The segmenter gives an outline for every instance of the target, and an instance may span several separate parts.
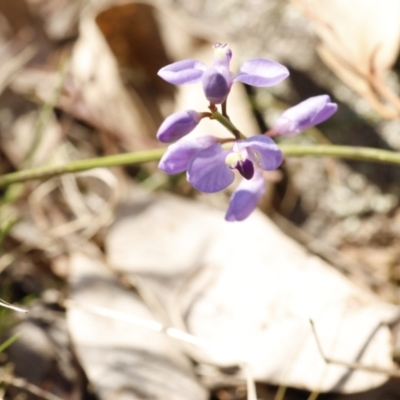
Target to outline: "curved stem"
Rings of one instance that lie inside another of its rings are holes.
[[[246,139],[246,138],[235,126],[228,118],[219,112],[216,108],[211,108],[212,114],[212,119],[216,120],[220,123],[234,135],[236,139],[241,140]]]
[[[161,158],[165,151],[165,149],[156,149],[152,150],[148,150],[115,155],[74,161],[63,165],[51,165],[24,170],[0,176],[0,187],[4,187],[14,183],[22,182],[39,179],[45,179],[69,173],[75,173],[97,168],[140,164],[146,162],[157,161]]]
[[[279,147],[285,156],[302,157],[307,156],[341,158],[362,161],[369,161],[373,162],[400,165],[400,153],[391,151],[373,148],[335,145],[280,145]]]
[[[227,112],[227,100],[225,100],[221,105],[221,107],[222,115],[228,119],[229,119]]]
[[[154,149],[110,156],[75,161],[62,165],[52,165],[24,170],[0,176],[0,187],[5,187],[11,184],[40,179],[45,179],[69,173],[75,173],[101,167],[109,167],[138,164],[153,161],[158,161],[164,153],[166,149]],[[380,149],[360,147],[329,145],[280,145],[280,148],[285,156],[300,157],[312,156],[313,157],[324,157],[341,158],[362,161],[368,161],[381,163],[392,164],[400,166],[400,153]]]

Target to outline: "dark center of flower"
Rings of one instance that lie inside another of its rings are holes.
[[[249,180],[253,177],[254,173],[254,166],[252,162],[248,159],[243,160],[245,161],[238,161],[238,162],[235,167],[239,172],[245,179]]]

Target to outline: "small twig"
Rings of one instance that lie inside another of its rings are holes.
[[[0,376],[1,380],[9,385],[22,389],[23,389],[36,396],[39,398],[46,400],[64,400],[58,396],[48,392],[22,378],[18,378],[11,375],[7,373],[3,370],[1,370]]]
[[[314,391],[310,393],[309,398],[308,396],[307,400],[315,400],[319,397],[320,393],[320,391],[316,390],[314,390]]]
[[[285,395],[287,390],[287,386],[283,385],[280,385],[277,390],[275,395],[274,400],[284,400]]]
[[[245,373],[246,378],[247,394],[247,400],[257,400],[257,398],[255,382],[250,364],[244,363],[241,366]]]
[[[13,310],[17,312],[25,313],[29,313],[28,312],[27,310],[13,305],[1,299],[0,300],[0,306]]]
[[[322,346],[319,340],[313,320],[310,319],[310,323],[312,328],[313,335],[315,339],[317,346],[319,352],[321,356],[327,364],[334,364],[343,366],[353,370],[361,370],[365,371],[385,374],[392,377],[400,377],[400,370],[391,370],[383,368],[372,366],[364,365],[360,363],[343,361],[344,360],[337,360],[333,358],[326,356],[322,348]]]
[[[163,325],[162,323],[152,320],[134,316],[126,313],[113,310],[103,307],[78,303],[68,299],[65,303],[66,308],[77,308],[83,310],[92,314],[124,322],[134,326],[141,327],[156,332],[163,333],[172,338],[204,349],[213,350],[220,349],[212,343],[189,334],[181,330]]]

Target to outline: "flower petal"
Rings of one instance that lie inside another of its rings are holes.
[[[181,138],[191,132],[198,124],[200,120],[200,114],[193,110],[187,110],[183,111],[177,112],[167,117],[163,122],[159,128],[157,134],[157,139],[164,143],[168,143],[173,142]]]
[[[222,149],[221,145],[217,143],[197,153],[190,161],[187,172],[187,180],[198,190],[207,193],[212,193],[220,191],[229,186],[234,181],[234,172],[225,164],[225,158],[231,151]]]
[[[214,136],[204,136],[192,137],[188,136],[169,146],[166,152],[161,159],[158,166],[159,169],[168,174],[176,174],[185,171],[188,167],[190,160],[200,151],[215,144],[217,140]]]
[[[248,159],[238,163],[236,166],[236,168],[239,172],[245,179],[250,180],[254,175],[254,166],[252,162]]]
[[[225,218],[226,220],[231,222],[236,221],[241,221],[247,218],[257,206],[258,203],[265,191],[265,183],[262,174],[259,170],[256,170],[252,179],[250,180],[243,179],[234,192],[231,197],[229,206]]]
[[[213,67],[209,67],[211,68],[207,68],[202,77],[203,90],[206,97],[211,103],[216,104],[220,104],[225,101],[228,94],[230,90],[231,84],[227,79],[227,74],[229,75],[229,70],[225,75]]]
[[[268,87],[277,84],[289,76],[289,72],[286,67],[276,62],[266,59],[259,58],[248,60],[242,63],[239,74],[234,79],[234,81],[238,81],[252,86],[263,87]]]
[[[317,125],[323,122],[329,118],[336,112],[338,108],[337,104],[330,101],[330,97],[326,95],[327,99],[328,98],[326,103],[323,108],[321,108],[315,117],[313,121],[313,125]],[[324,97],[326,96],[322,96],[320,97]]]
[[[312,97],[290,108],[283,113],[281,115],[275,123],[272,129],[272,133],[275,135],[294,135],[322,122],[331,117],[337,111],[337,104],[332,102],[327,94],[318,96]]]
[[[176,62],[168,65],[162,68],[158,71],[158,75],[166,81],[172,84],[178,85],[190,83],[194,83],[199,82],[206,68],[206,65],[198,61],[189,59]]]
[[[229,71],[230,63],[232,56],[232,52],[228,45],[217,42],[213,45],[214,51],[214,62],[213,64],[215,68],[221,67]]]
[[[270,138],[266,136],[262,135],[258,135],[249,138],[244,141],[240,141],[236,142],[238,149],[246,148],[248,152],[250,160],[259,165],[261,169],[266,170],[273,170],[278,168],[281,164],[283,160],[283,155],[281,151],[275,142]]]

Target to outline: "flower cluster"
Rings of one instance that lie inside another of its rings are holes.
[[[157,131],[157,139],[164,143],[171,143],[159,164],[160,169],[169,174],[174,174],[187,171],[187,179],[193,187],[202,192],[211,193],[221,191],[233,183],[235,176],[234,169],[244,178],[232,195],[226,215],[226,221],[241,221],[248,217],[256,207],[265,190],[265,185],[262,172],[277,169],[282,162],[283,156],[279,148],[270,137],[298,134],[308,128],[324,121],[336,112],[337,105],[331,102],[329,96],[323,95],[310,98],[287,110],[278,118],[271,130],[266,133],[247,138],[232,124],[226,113],[226,100],[233,83],[238,81],[250,85],[260,87],[268,87],[279,83],[289,75],[287,68],[276,62],[260,58],[252,59],[243,62],[237,75],[230,71],[230,61],[233,54],[226,44],[215,43],[214,48],[214,61],[211,68],[195,60],[184,60],[165,66],[157,74],[168,82],[177,85],[201,82],[205,96],[210,103],[209,108],[211,112],[199,112],[192,110],[181,111],[168,116]],[[233,139],[219,139],[213,136],[196,136],[188,134],[206,117],[219,121],[231,131]],[[222,107],[222,115],[216,107],[219,103]]]

